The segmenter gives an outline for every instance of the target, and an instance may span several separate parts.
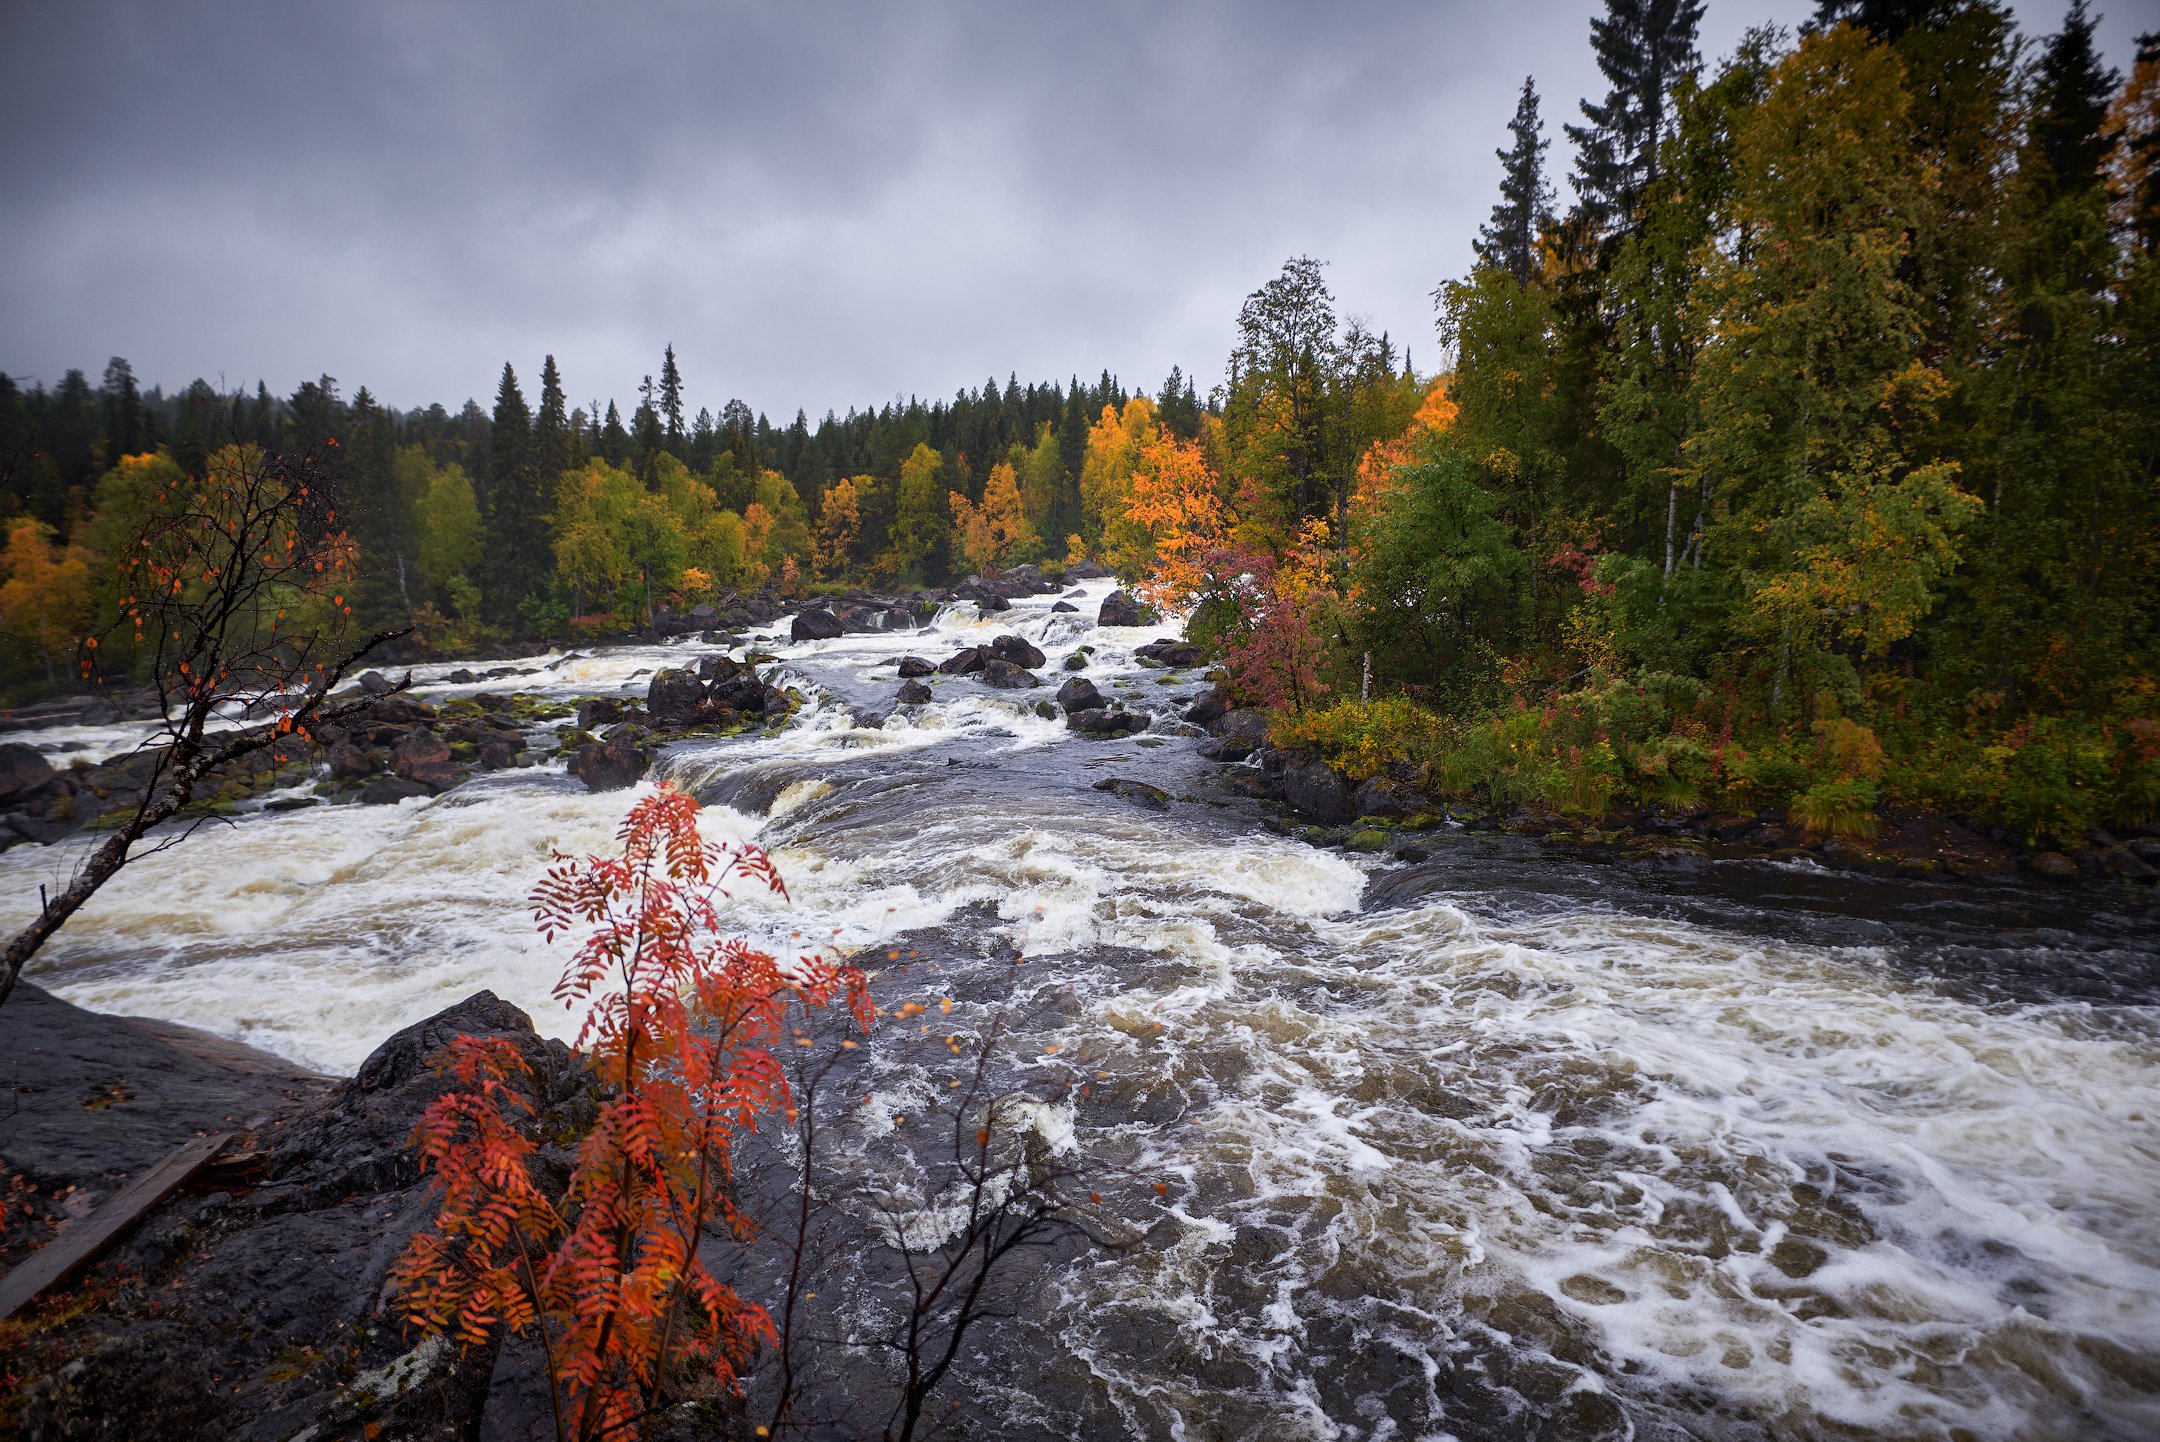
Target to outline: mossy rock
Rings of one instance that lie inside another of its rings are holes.
[[[477,744],[469,741],[455,741],[450,743],[450,754],[454,760],[468,762],[476,759],[480,749]]]
[[[1385,851],[1391,843],[1392,837],[1388,831],[1375,827],[1366,827],[1353,832],[1343,843],[1345,849],[1355,852],[1374,853]]]
[[[473,719],[486,713],[475,699],[468,697],[460,697],[443,703],[439,708],[439,715],[446,719]]]

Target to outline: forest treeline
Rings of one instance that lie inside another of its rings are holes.
[[[371,623],[410,619],[437,648],[617,626],[733,588],[930,585],[1028,560],[1099,559],[1187,609],[1243,694],[1283,710],[1282,736],[1367,774],[1413,766],[1434,790],[1598,815],[1616,804],[1779,807],[1818,829],[1864,834],[1883,804],[1944,806],[2043,838],[2154,816],[2160,795],[2160,41],[2144,38],[2126,76],[2103,62],[2082,2],[2050,37],[2022,38],[2007,7],[1978,0],[1828,0],[1798,34],[1758,28],[1720,60],[1698,54],[1699,0],[1609,0],[1591,36],[1609,90],[1566,126],[1572,202],[1558,210],[1534,79],[1507,124],[1503,188],[1465,274],[1434,291],[1444,370],[1419,377],[1388,336],[1338,314],[1320,262],[1299,256],[1246,300],[1223,383],[1204,396],[1177,370],[1152,394],[1115,380],[1000,386],[777,427],[739,402],[688,418],[672,347],[625,419],[614,402],[572,406],[551,356],[532,396],[507,364],[493,405],[397,413],[324,377],[286,396],[140,392],[124,362],[29,392],[0,377],[7,665],[19,679],[60,669],[100,612],[99,563],[164,468],[195,469],[232,443],[333,456],[365,565],[351,604]]]

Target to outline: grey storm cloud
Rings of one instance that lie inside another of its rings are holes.
[[[672,342],[696,407],[739,396],[776,417],[944,393],[1016,371],[1024,381],[1109,370],[1151,387],[1175,363],[1212,380],[1229,349],[1239,300],[1296,253],[1322,257],[1342,309],[1432,355],[1429,291],[1468,265],[1470,239],[1492,205],[1506,123],[1523,75],[1537,76],[1558,177],[1568,162],[1559,127],[1600,84],[1586,39],[1596,3],[954,5],[97,3],[7,5],[0,22],[0,370],[41,381],[124,354],[147,383],[291,387],[322,372],[402,407],[488,396],[505,359],[530,380],[544,352],[557,355],[573,400],[627,398]],[[1703,48],[1715,57],[1755,23],[1798,24],[1807,0],[1712,3]],[[2136,13],[2102,26],[2107,54],[2125,64]],[[2020,14],[2029,31],[2052,29],[2065,6],[2054,0]]]

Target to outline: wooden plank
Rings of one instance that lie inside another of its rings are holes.
[[[122,1235],[212,1160],[230,1137],[227,1132],[190,1140],[98,1209],[89,1217],[63,1231],[0,1279],[0,1320],[7,1319],[48,1292],[76,1277]]]

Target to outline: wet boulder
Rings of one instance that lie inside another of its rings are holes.
[[[327,750],[326,757],[332,780],[340,782],[351,781],[371,774],[380,768],[379,755],[355,745],[349,741],[338,741]]]
[[[798,613],[791,624],[790,637],[792,641],[825,640],[838,638],[845,633],[845,627],[840,617],[826,608],[811,608]]]
[[[1202,665],[1206,659],[1206,652],[1197,644],[1167,638],[1154,641],[1136,649],[1134,656],[1142,662],[1168,668],[1180,669]]]
[[[1125,778],[1106,778],[1094,783],[1094,789],[1117,795],[1155,810],[1168,810],[1171,800],[1170,795],[1161,788],[1145,783]]]
[[[1018,689],[1039,686],[1040,680],[1034,673],[1026,668],[996,656],[991,656],[984,660],[978,678],[985,684],[1002,689]]]
[[[715,653],[700,657],[697,666],[697,675],[708,682],[721,681],[731,679],[745,669],[741,663],[724,653]]]
[[[1146,729],[1150,719],[1142,714],[1128,712],[1119,707],[1110,707],[1071,712],[1067,716],[1068,728],[1093,737],[1117,737],[1133,734]]]
[[[631,736],[617,733],[603,742],[591,742],[580,746],[569,762],[568,770],[591,791],[597,792],[623,789],[635,784],[645,773],[650,762]]]
[[[370,670],[361,674],[357,679],[358,686],[369,696],[385,696],[394,689],[394,684],[377,670]]]
[[[1015,666],[1030,669],[1041,667],[1047,661],[1044,653],[1023,638],[1016,635],[999,635],[991,641],[988,648],[992,655]]]
[[[916,705],[930,702],[933,698],[933,691],[928,685],[917,679],[912,678],[902,683],[896,694],[896,702],[905,705]]]
[[[1431,809],[1429,800],[1416,786],[1385,776],[1375,776],[1362,783],[1353,795],[1352,802],[1358,817],[1401,818]]]
[[[1063,663],[1063,669],[1069,672],[1078,672],[1084,670],[1088,663],[1088,656],[1084,650],[1069,654]]]
[[[358,798],[361,804],[371,805],[390,804],[417,797],[426,797],[432,794],[430,788],[419,782],[393,775],[384,775],[376,778],[363,787]]]
[[[493,771],[505,769],[514,765],[521,748],[516,741],[508,739],[495,739],[483,744],[479,750],[478,763],[482,769]]]
[[[594,730],[604,724],[620,719],[624,711],[624,703],[618,698],[593,697],[584,699],[579,703],[577,711],[577,728],[581,730]]]
[[[1050,610],[1055,613],[1077,613],[1079,608],[1065,600],[1060,599],[1051,606]]]
[[[29,791],[49,780],[54,774],[54,768],[36,748],[20,743],[0,744],[0,798],[9,798]]]
[[[1349,821],[1357,814],[1350,785],[1324,761],[1317,758],[1300,757],[1291,760],[1284,768],[1281,784],[1284,800],[1296,810],[1324,824],[1334,825]]]
[[[432,732],[414,729],[399,741],[393,753],[392,770],[397,776],[437,791],[448,789],[462,779],[462,773],[453,759],[449,743]]]
[[[645,708],[655,719],[663,723],[677,723],[695,719],[707,695],[705,684],[691,671],[669,667],[656,672],[649,684]]]
[[[988,656],[982,647],[970,647],[962,650],[938,665],[937,670],[945,674],[972,674],[982,669]]]
[[[1201,693],[1182,714],[1182,719],[1189,723],[1202,726],[1209,726],[1220,720],[1229,708],[1229,695],[1223,686],[1216,685]]]
[[[912,655],[905,655],[900,658],[897,664],[897,675],[905,680],[934,674],[939,667],[923,658]]]
[[[1256,708],[1236,708],[1226,712],[1213,726],[1217,738],[1202,746],[1202,754],[1213,759],[1231,762],[1243,761],[1266,745],[1270,720],[1265,712]]]
[[[1076,676],[1065,681],[1056,694],[1055,701],[1069,714],[1083,711],[1103,709],[1109,704],[1092,682],[1083,677]]]
[[[1105,596],[1098,613],[1098,624],[1104,626],[1134,627],[1155,624],[1159,618],[1152,609],[1143,605],[1123,589],[1116,589]]]
[[[708,692],[710,703],[738,712],[758,713],[765,709],[766,685],[754,672],[746,670],[726,680],[715,682]]]

